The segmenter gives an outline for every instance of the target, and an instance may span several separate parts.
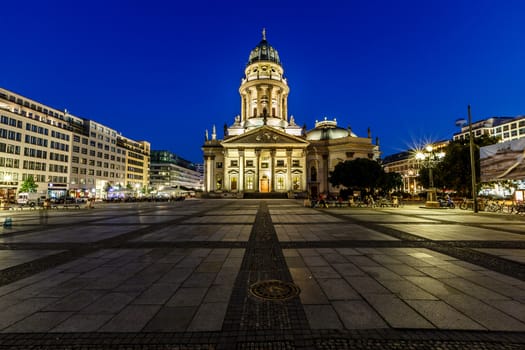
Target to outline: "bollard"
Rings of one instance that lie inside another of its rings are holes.
[[[12,226],[12,218],[10,217],[6,217],[8,218],[5,218],[3,226],[5,228],[11,228]]]

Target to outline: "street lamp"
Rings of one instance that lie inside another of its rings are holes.
[[[416,153],[415,158],[420,161],[426,161],[429,171],[429,187],[427,191],[427,200],[424,207],[431,208],[438,208],[441,206],[437,200],[436,190],[434,186],[433,175],[433,168],[437,162],[441,160],[445,156],[445,152],[436,152],[431,144],[425,147],[425,152],[419,151]]]

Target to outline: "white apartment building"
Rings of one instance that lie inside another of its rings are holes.
[[[51,197],[73,196],[78,197],[102,197],[106,183],[136,186],[138,182],[143,188],[149,184],[148,168],[149,164],[149,143],[144,141],[138,142],[127,139],[114,130],[98,123],[43,104],[8,90],[0,88],[0,199],[14,201],[19,188],[23,181],[32,176],[38,186],[37,193]],[[145,161],[132,165],[136,168],[140,167],[141,178],[129,175],[135,170],[129,168],[137,153],[143,157]],[[127,146],[134,143],[141,146],[132,149]]]
[[[522,115],[514,117],[492,117],[472,123],[472,130],[474,137],[479,137],[483,135],[493,136],[499,139],[499,142],[503,142],[517,139],[525,137],[525,116]],[[461,131],[453,135],[453,140],[457,140],[468,139],[469,131],[469,125],[467,124],[461,126]]]

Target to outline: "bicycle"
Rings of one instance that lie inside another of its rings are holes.
[[[458,207],[463,210],[472,209],[473,207],[473,200],[469,200],[471,199],[464,198],[459,204]]]

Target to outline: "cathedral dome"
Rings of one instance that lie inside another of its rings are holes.
[[[316,122],[315,128],[307,132],[307,140],[315,141],[324,140],[331,140],[343,138],[348,137],[356,137],[356,135],[349,130],[344,128],[338,127],[336,121],[330,121],[326,120],[320,122]]]
[[[263,37],[259,44],[251,51],[249,58],[248,64],[251,64],[255,62],[262,61],[269,61],[281,65],[281,62],[277,50],[275,49],[267,42],[265,30],[263,30]]]

